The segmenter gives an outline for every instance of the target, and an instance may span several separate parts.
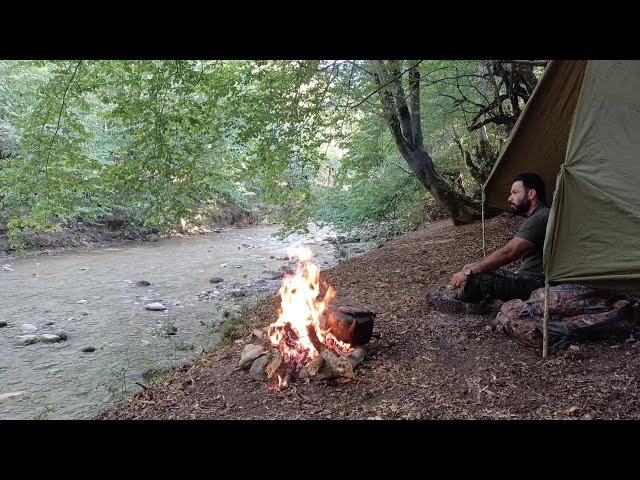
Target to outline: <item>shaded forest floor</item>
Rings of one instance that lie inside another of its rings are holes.
[[[640,418],[640,349],[637,342],[602,342],[560,352],[543,361],[538,351],[486,329],[488,318],[476,316],[452,316],[433,311],[425,300],[425,292],[436,289],[443,290],[454,272],[464,264],[481,257],[481,223],[454,228],[449,220],[431,223],[425,229],[396,238],[375,249],[324,272],[321,277],[337,289],[339,298],[367,306],[377,313],[375,328],[381,337],[367,345],[365,361],[356,369],[356,378],[350,381],[298,382],[280,392],[268,383],[254,380],[236,367],[243,345],[252,342],[251,337],[223,346],[180,368],[146,390],[124,400],[104,411],[99,418],[108,419],[553,419]],[[514,234],[522,219],[507,214],[488,220],[486,235],[488,252],[502,245]],[[275,320],[277,301],[275,295],[259,305],[253,312],[265,326]]]

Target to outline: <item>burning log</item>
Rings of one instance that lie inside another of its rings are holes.
[[[330,285],[323,284],[324,295],[321,296],[320,268],[311,261],[313,255],[310,249],[302,248],[289,256],[298,256],[297,270],[284,276],[279,293],[281,301],[277,320],[267,327],[266,335],[273,348],[270,352],[254,350],[243,352],[242,366],[246,368],[251,364],[250,375],[255,378],[278,378],[278,388],[286,387],[290,379],[314,377],[323,379],[341,377],[354,378],[353,369],[361,363],[364,357],[364,349],[359,347],[371,339],[375,313],[352,305],[330,306],[337,293]],[[261,331],[254,329],[253,334],[258,340],[262,338]]]

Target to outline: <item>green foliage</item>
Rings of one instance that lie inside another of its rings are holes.
[[[349,228],[369,222],[391,221],[409,229],[422,222],[429,197],[398,152],[383,117],[368,62],[332,61],[144,61],[0,61],[0,221],[6,222],[12,244],[19,245],[19,233],[24,230],[50,231],[78,218],[90,222],[110,214],[127,215],[134,223],[157,227],[166,233],[180,229],[183,223],[200,224],[229,201],[246,210],[257,204],[277,205],[283,233],[305,229],[309,221],[326,222]],[[440,173],[462,175],[465,187],[474,187],[454,138],[469,150],[478,139],[466,129],[479,105],[486,101],[487,89],[480,77],[483,61],[424,61],[419,64],[422,80],[420,99],[425,143]],[[498,144],[506,132],[489,126],[486,131],[491,144]],[[461,95],[468,99],[465,107],[456,98]]]

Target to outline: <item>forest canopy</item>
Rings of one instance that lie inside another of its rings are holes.
[[[204,223],[222,205],[231,203],[246,211],[272,205],[284,232],[305,228],[310,221],[346,229],[369,223],[390,222],[403,231],[420,225],[431,215],[449,215],[457,224],[472,221],[479,212],[480,185],[488,175],[502,145],[540,77],[546,61],[508,60],[297,61],[201,60],[124,61],[82,60],[74,61],[0,61],[0,223],[5,224],[11,240],[24,230],[53,231],[75,221],[93,222],[108,215],[124,215],[136,224],[156,227],[165,232],[179,231],[186,224]]]

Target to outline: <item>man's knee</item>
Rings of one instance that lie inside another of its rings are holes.
[[[458,293],[457,298],[462,301],[476,303],[482,301],[488,297],[495,298],[496,284],[498,281],[498,276],[493,272],[485,272],[470,276],[465,284]]]

